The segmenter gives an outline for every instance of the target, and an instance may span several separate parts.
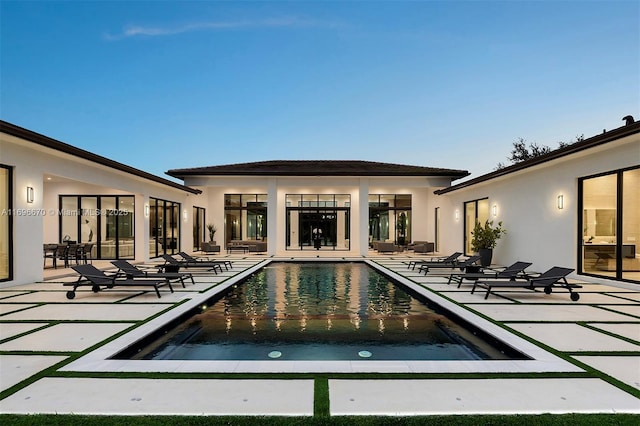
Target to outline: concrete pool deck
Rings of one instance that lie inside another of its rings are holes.
[[[273,361],[262,361],[267,378],[252,370],[243,377],[232,374],[244,371],[231,361],[228,370],[210,370],[204,362],[195,370],[186,362],[162,366],[162,362],[148,366],[125,361],[117,365],[104,357],[115,343],[135,337],[148,325],[200,301],[210,291],[248,273],[265,260],[265,256],[231,255],[235,268],[222,274],[196,273],[196,285],[174,286],[175,294],[162,287],[160,299],[147,289],[113,289],[96,294],[81,287],[74,300],[67,300],[62,282],[76,279],[49,270],[50,280],[0,290],[0,413],[54,413],[97,414],[272,415],[313,416],[314,405],[314,374],[292,376],[272,371]],[[407,255],[372,256],[368,258],[402,280],[451,304],[462,312],[480,316],[498,330],[523,341],[540,357],[512,373],[489,366],[478,368],[477,361],[462,362],[471,366],[439,369],[379,364],[377,377],[355,375],[359,368],[357,362],[347,371],[327,369],[330,410],[331,415],[392,415],[578,413],[640,413],[640,288],[624,288],[581,281],[580,300],[572,303],[565,291],[548,294],[521,289],[501,289],[485,300],[483,291],[471,295],[469,285],[447,285],[447,275],[424,276],[406,268]],[[300,373],[303,369],[283,370]],[[321,371],[321,365],[310,371]]]

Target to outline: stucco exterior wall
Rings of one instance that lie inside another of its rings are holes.
[[[216,177],[196,176],[185,178],[185,184],[203,190],[207,197],[207,223],[214,223],[220,232],[215,237],[220,242],[224,240],[224,194],[265,194],[269,195],[268,212],[268,253],[273,255],[286,253],[285,231],[286,227],[286,213],[285,202],[287,194],[349,194],[351,198],[350,254],[366,255],[368,251],[368,194],[412,194],[412,240],[434,240],[434,229],[433,225],[434,209],[433,203],[438,199],[432,192],[439,187],[448,186],[449,179],[437,178],[392,177],[388,178],[343,177]]]
[[[494,253],[493,263],[508,264],[518,260],[533,262],[532,270],[543,271],[553,266],[577,267],[579,230],[578,219],[578,178],[640,165],[640,135],[636,134],[623,139],[507,175],[441,195],[438,204],[443,206],[443,230],[445,234],[443,252],[463,251],[464,213],[464,202],[485,198],[489,198],[490,216],[495,222],[501,221],[509,233],[499,241]],[[564,200],[564,207],[561,211],[557,206],[557,198],[561,193]],[[494,217],[491,211],[495,204],[498,214]],[[459,211],[459,220],[454,218]]]
[[[42,246],[44,242],[58,242],[58,212],[60,208],[57,195],[135,195],[135,214],[136,260],[148,260],[149,220],[144,214],[144,205],[149,203],[149,196],[179,202],[183,211],[187,210],[187,220],[181,215],[183,229],[181,243],[183,248],[191,249],[192,245],[192,205],[205,196],[190,193],[117,170],[77,157],[34,144],[0,132],[0,162],[13,167],[14,209],[21,209],[32,213],[14,217],[13,227],[14,239],[14,259],[13,280],[0,283],[0,287],[5,287],[42,280]],[[34,203],[26,203],[26,186],[34,187]],[[54,181],[47,181],[46,176],[52,176]]]

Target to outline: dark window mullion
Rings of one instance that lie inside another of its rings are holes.
[[[617,186],[616,215],[616,279],[620,280],[622,279],[623,265],[623,225],[622,221],[623,217],[623,172],[618,170],[616,182]]]

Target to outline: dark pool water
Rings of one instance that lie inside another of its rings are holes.
[[[146,346],[131,349],[125,357],[135,359],[212,360],[459,360],[524,358],[506,348],[484,339],[477,330],[448,317],[445,312],[418,299],[397,284],[364,263],[299,263],[281,262],[270,264],[243,282],[234,286],[209,306],[205,306],[184,322],[161,331]]]

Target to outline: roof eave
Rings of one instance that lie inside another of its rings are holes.
[[[440,195],[468,187],[506,175],[560,158],[620,139],[640,132],[640,120],[633,124],[624,126],[617,129],[594,136],[581,142],[575,143],[540,156],[509,166],[450,187],[434,191],[435,194]]]
[[[188,187],[161,177],[124,164],[90,152],[32,131],[2,120],[0,120],[0,131],[15,137],[52,149],[74,156],[105,166],[171,187],[194,194],[200,194],[202,191],[198,189]]]

